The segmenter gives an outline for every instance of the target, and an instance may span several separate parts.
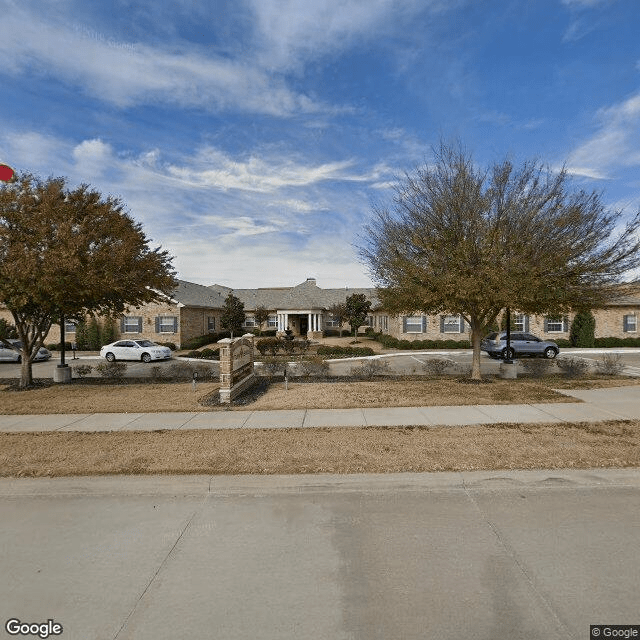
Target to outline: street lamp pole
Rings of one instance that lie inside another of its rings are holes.
[[[506,307],[506,357],[503,361],[507,364],[513,364],[513,361],[511,357],[511,345],[510,347],[511,339],[510,335],[511,331],[510,319],[511,315],[510,308]]]

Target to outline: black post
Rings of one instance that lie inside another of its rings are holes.
[[[61,356],[60,367],[66,367],[65,360],[65,318],[64,314],[61,314],[60,321],[61,350]]]
[[[507,352],[504,362],[508,364],[513,364],[513,360],[511,358],[511,352],[510,341],[511,343],[510,332],[511,329],[510,324],[510,309],[506,308],[507,319],[506,322],[506,348]]]

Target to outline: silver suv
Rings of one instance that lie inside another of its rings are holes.
[[[559,352],[559,348],[555,342],[550,340],[543,340],[531,334],[522,332],[512,332],[510,338],[511,353],[507,355],[506,338],[506,332],[494,332],[487,335],[481,342],[481,350],[486,352],[490,357],[495,358],[510,359],[519,355],[542,356],[546,358],[555,358]]]

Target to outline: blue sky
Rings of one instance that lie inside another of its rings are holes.
[[[640,207],[640,4],[637,0],[245,0],[103,0],[0,0],[0,161],[43,175],[65,175],[72,186],[84,182],[122,199],[150,237],[173,254],[179,277],[203,284],[221,283],[232,287],[287,286],[315,276],[322,287],[371,286],[371,282],[353,247],[374,203],[388,201],[393,180],[427,160],[433,144],[460,139],[481,166],[509,157],[516,162],[533,157],[553,168],[567,164],[578,188],[603,190],[606,204],[633,213]]]

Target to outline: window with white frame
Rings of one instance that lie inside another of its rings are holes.
[[[270,328],[277,328],[277,315],[269,315],[267,321],[267,327]]]
[[[548,317],[546,320],[546,331],[549,333],[560,333],[564,331],[564,325],[563,318],[557,317]]]
[[[637,332],[637,316],[634,314],[628,314],[624,316],[624,332]]]
[[[70,333],[76,333],[76,323],[72,321],[65,321],[65,333],[69,334]]]
[[[386,315],[380,315],[382,316],[378,316],[378,326],[381,331],[388,331],[388,316]]]
[[[137,333],[141,332],[142,328],[142,317],[138,316],[125,316],[123,319],[123,333]]]
[[[515,331],[524,332],[528,330],[527,326],[527,316],[523,314],[518,314],[514,316],[514,323],[513,330]]]
[[[365,325],[369,327],[374,327],[374,316],[372,315],[368,315],[365,322]]]
[[[159,316],[158,321],[158,333],[175,333],[177,326],[177,317],[173,316]]]
[[[339,327],[340,325],[339,321],[338,320],[335,316],[331,315],[330,314],[325,322],[325,326],[328,327]]]
[[[249,327],[255,327],[257,326],[256,321],[254,316],[246,316],[245,319],[244,326]]]
[[[215,332],[216,330],[216,320],[215,316],[208,316],[207,319],[207,329],[209,333]]]
[[[443,329],[443,333],[461,333],[462,329],[461,322],[462,324],[462,319],[460,315],[443,315],[443,321],[442,325]]]
[[[422,316],[408,316],[403,318],[403,329],[404,333],[423,333],[425,326]]]

